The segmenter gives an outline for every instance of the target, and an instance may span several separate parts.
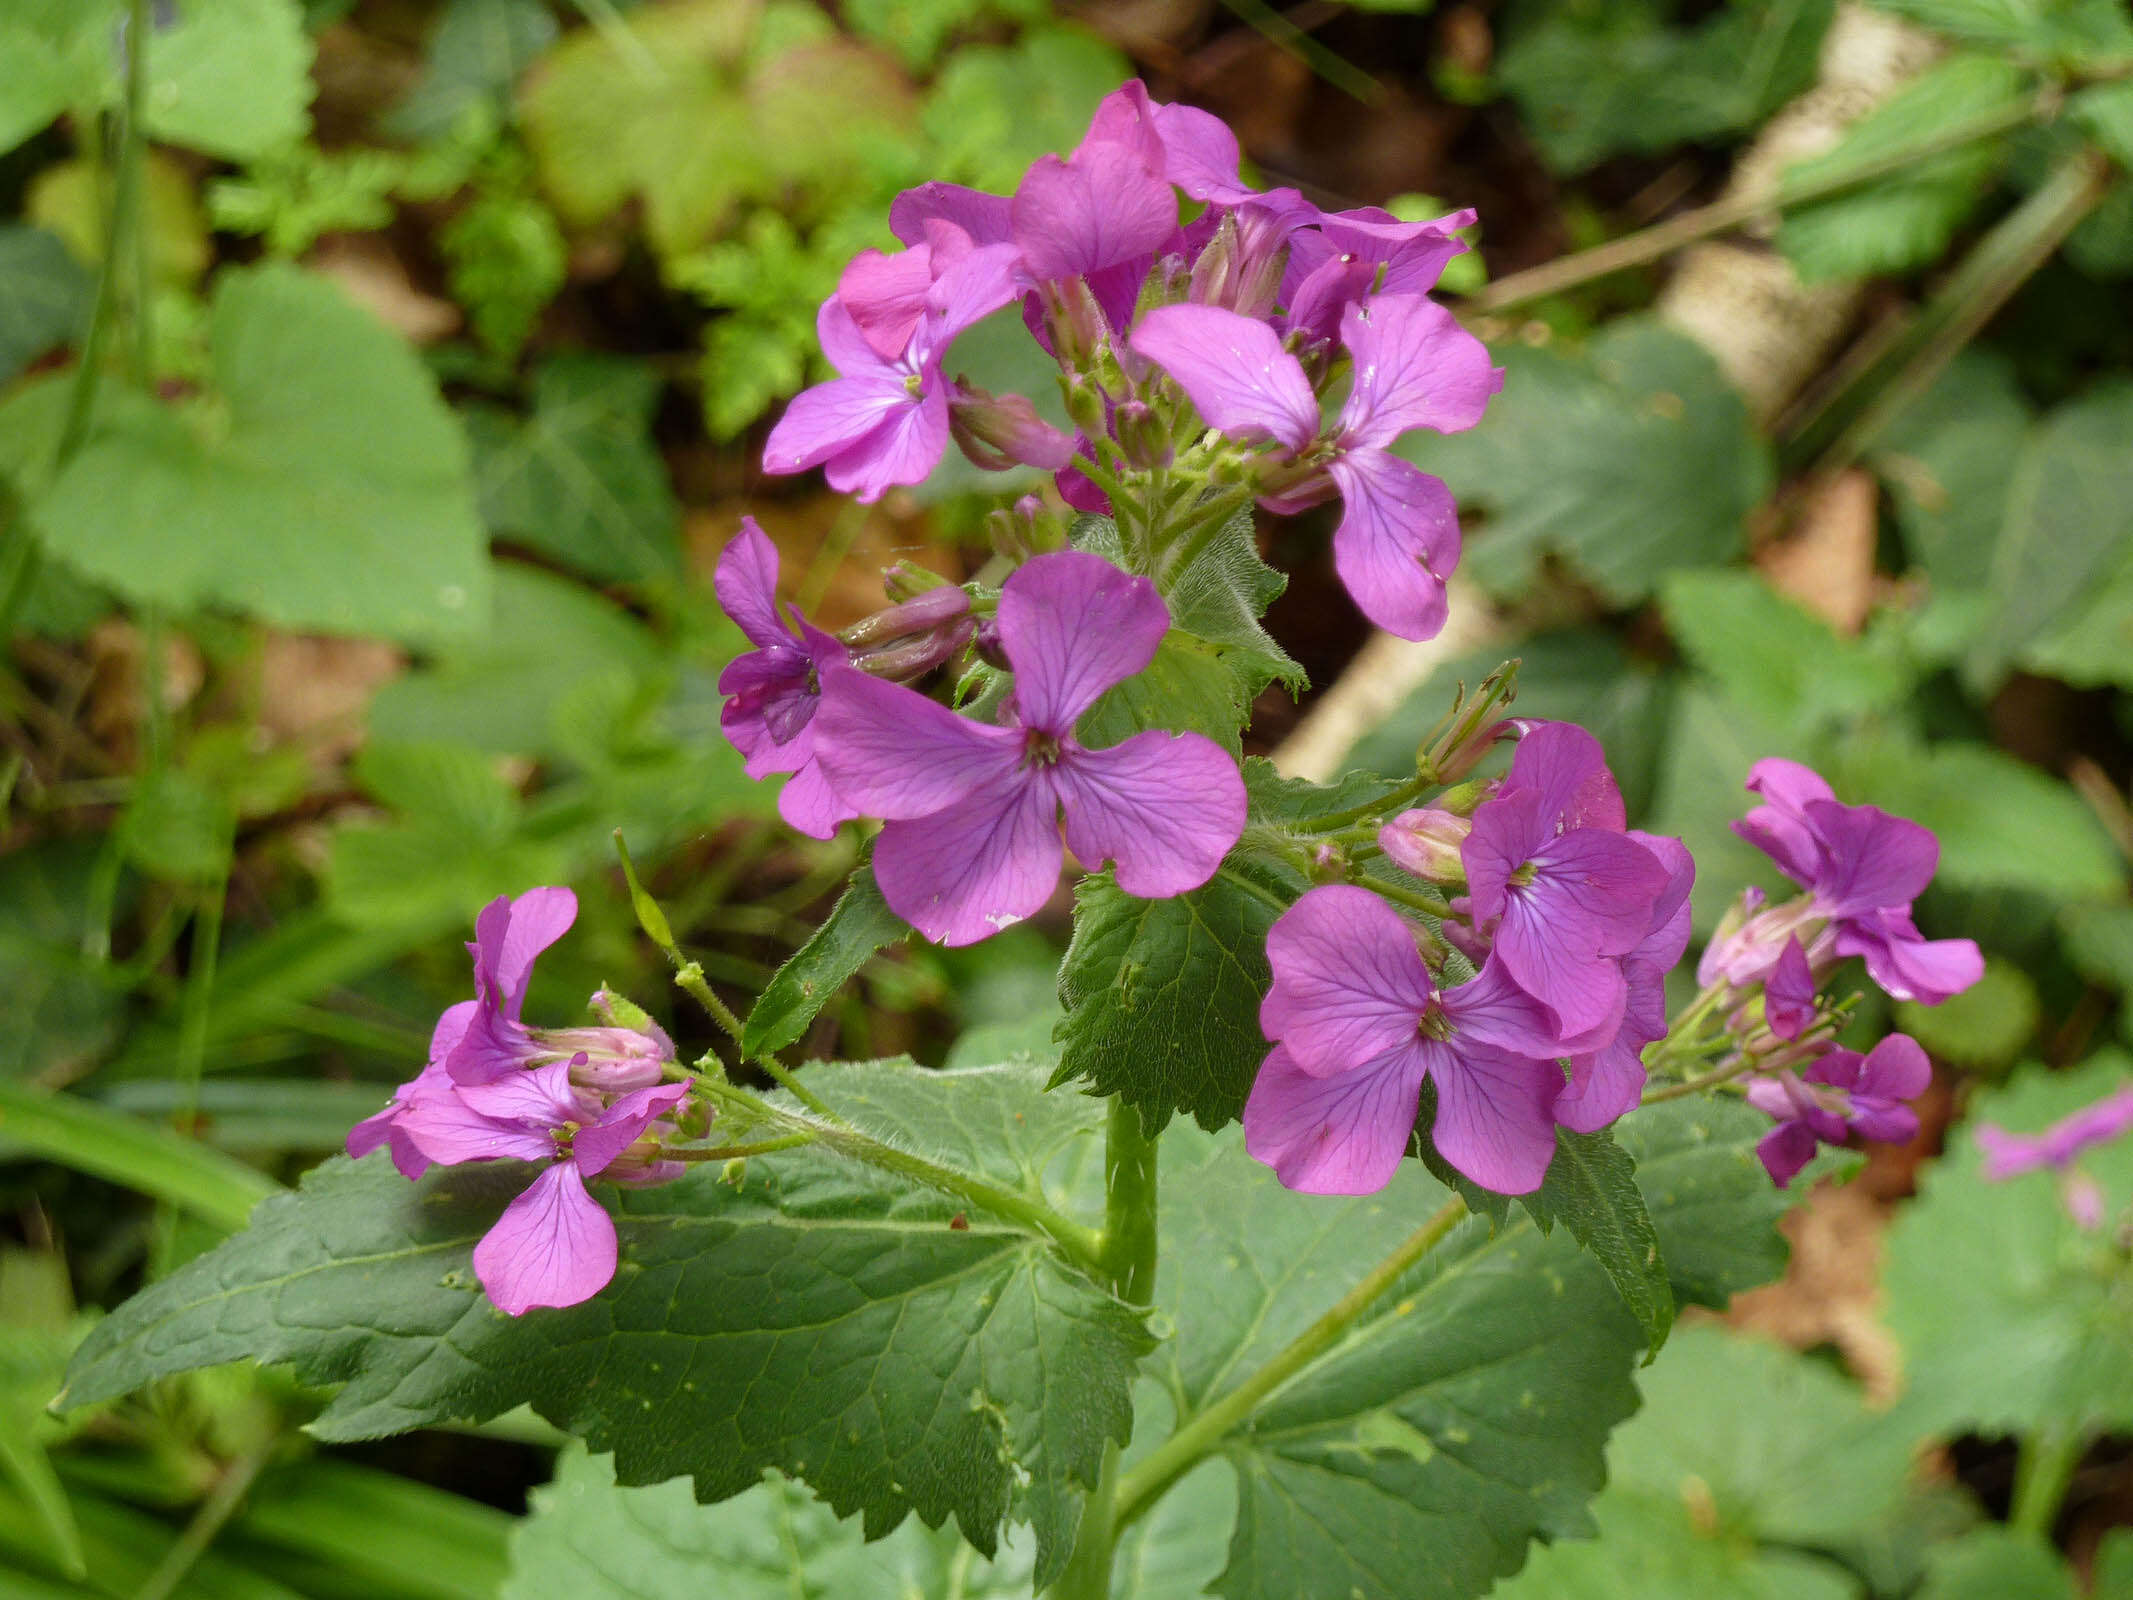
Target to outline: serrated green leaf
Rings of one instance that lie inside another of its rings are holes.
[[[1996,957],[1987,957],[1982,977],[1972,986],[1937,1005],[1927,1006],[1910,1001],[1898,1002],[1895,1013],[1897,1027],[1916,1038],[1936,1057],[1970,1068],[1991,1071],[2004,1068],[2022,1053],[2039,1023],[2040,1005],[2034,982],[2020,967]]]
[[[1985,1182],[1975,1141],[1966,1131],[1925,1175],[1919,1197],[1901,1211],[1885,1238],[1883,1282],[1886,1321],[1904,1350],[1908,1410],[1937,1432],[2019,1433],[2042,1427],[2100,1429],[2133,1423],[2133,1281],[2110,1228],[2086,1233],[2067,1212],[2054,1173],[2037,1171],[2000,1183]],[[1968,1127],[1990,1122],[2017,1133],[2034,1133],[2127,1084],[2133,1060],[2107,1050],[2075,1072],[2032,1072],[1973,1101]],[[2081,1157],[2082,1170],[2097,1182],[2112,1216],[2133,1202],[2133,1140],[2095,1146]]]
[[[1964,669],[1975,686],[1995,685],[2017,653],[2056,620],[2066,616],[2118,564],[2133,537],[2133,455],[2124,445],[2133,434],[2133,382],[2113,380],[2099,384],[2078,400],[2058,408],[2033,430],[2016,462],[2004,525],[1995,548],[1988,583],[1999,605],[1978,638]]]
[[[1271,977],[1265,954],[1266,933],[1283,907],[1268,894],[1225,867],[1204,887],[1168,899],[1140,900],[1118,889],[1109,872],[1086,877],[1077,888],[1074,935],[1060,968],[1059,993],[1067,1012],[1054,1031],[1063,1048],[1054,1084],[1080,1079],[1093,1095],[1121,1095],[1157,1127],[1182,1110],[1210,1129],[1239,1117],[1268,1045],[1257,1024],[1258,1006]]]
[[[2017,662],[2023,670],[2056,678],[2080,688],[2112,687],[2133,688],[2133,550],[2129,550],[2085,595],[2023,647]]]
[[[441,1169],[411,1188],[383,1161],[332,1160],[260,1213],[245,1235],[137,1296],[90,1335],[70,1373],[69,1406],[124,1392],[162,1374],[239,1359],[290,1361],[307,1381],[345,1383],[311,1429],[326,1439],[360,1438],[448,1419],[483,1419],[524,1403],[617,1458],[623,1482],[655,1482],[687,1472],[708,1501],[749,1489],[767,1467],[804,1479],[842,1515],[860,1510],[877,1537],[914,1509],[932,1526],[949,1516],[985,1551],[1009,1514],[1035,1523],[1040,1575],[1062,1562],[1107,1441],[1126,1438],[1133,1366],[1151,1343],[1136,1314],[1066,1265],[1042,1237],[978,1215],[955,1227],[956,1201],[806,1148],[752,1164],[737,1187],[710,1171],[614,1201],[624,1258],[614,1284],[583,1306],[508,1319],[483,1300],[470,1272],[470,1250],[526,1176],[523,1167]],[[809,1082],[862,1131],[1018,1187],[1092,1152],[1100,1107],[1078,1096],[1046,1096],[1034,1064],[941,1074],[877,1063],[813,1068]]]
[[[1787,211],[1776,240],[1804,280],[1813,281],[1902,272],[1927,265],[1941,257],[1955,230],[1975,207],[2005,155],[2005,141],[1987,139],[1922,161],[1853,192]],[[1833,149],[1786,169],[1787,181],[1810,180],[1894,156],[1959,124],[2019,105],[2031,91],[2028,75],[2015,63],[1998,56],[1958,55],[1937,64],[1853,125]]]
[[[1821,619],[1778,592],[1753,570],[1672,574],[1661,589],[1669,631],[1695,665],[1718,684],[1733,701],[1770,724],[1805,730],[1850,720],[1900,704],[1911,692],[1916,676],[1909,663],[1862,641],[1840,637]]]
[[[543,364],[534,379],[534,413],[521,424],[492,409],[467,413],[482,515],[492,532],[528,543],[596,579],[636,583],[675,575],[680,569],[679,512],[663,462],[649,440],[648,429],[660,386],[658,377],[638,362],[598,356],[558,356]]]
[[[12,225],[0,227],[0,385],[10,381],[25,365],[73,336],[85,317],[93,287],[90,277],[57,236],[40,228]]]
[[[908,937],[911,927],[884,902],[870,865],[862,861],[825,922],[778,971],[750,1011],[743,1029],[742,1050],[750,1057],[773,1053],[797,1041],[820,1011],[875,953]]]
[[[512,1571],[499,1600],[545,1600],[561,1592],[579,1600],[701,1600],[710,1579],[720,1600],[905,1600],[956,1593],[968,1600],[1012,1600],[1030,1594],[1028,1550],[1003,1550],[999,1563],[975,1560],[952,1589],[960,1543],[951,1530],[932,1530],[910,1519],[884,1538],[868,1544],[857,1522],[842,1520],[798,1485],[776,1477],[716,1505],[699,1505],[685,1480],[631,1488],[616,1485],[612,1458],[573,1448],[560,1457],[555,1482],[532,1493],[532,1509],[512,1538]]]
[[[1735,0],[1690,29],[1663,25],[1671,7],[1620,4],[1597,6],[1560,3],[1523,9],[1505,43],[1496,76],[1524,111],[1525,128],[1550,167],[1561,174],[1581,171],[1612,153],[1655,150],[1752,126],[1812,81],[1819,44],[1835,7],[1821,0]]]
[[[1588,1135],[1557,1129],[1557,1148],[1539,1191],[1521,1198],[1521,1205],[1545,1234],[1559,1221],[1606,1272],[1623,1305],[1644,1332],[1650,1361],[1667,1341],[1677,1309],[1654,1226],[1637,1184],[1635,1162],[1606,1129]]]
[[[313,48],[298,0],[191,0],[179,6],[176,25],[155,34],[148,55],[151,78],[145,127],[152,137],[234,161],[253,160],[299,140],[309,131]]]
[[[1506,368],[1505,388],[1478,427],[1456,436],[1410,435],[1399,451],[1448,482],[1464,503],[1479,503],[1491,517],[1467,542],[1467,567],[1494,593],[1524,593],[1545,554],[1563,554],[1612,601],[1641,601],[1670,570],[1725,563],[1741,551],[1747,518],[1774,482],[1770,448],[1751,427],[1745,405],[1700,345],[1646,317],[1616,318],[1578,355],[1499,345],[1493,352]]]
[[[1110,688],[1078,722],[1075,735],[1087,748],[1106,748],[1147,729],[1201,733],[1226,748],[1232,756],[1241,756],[1240,731],[1250,717],[1250,700],[1242,683],[1215,647],[1192,635],[1173,628],[1162,640],[1149,667]]]
[[[284,265],[226,270],[218,280],[210,331],[215,377],[214,428],[196,429],[183,414],[129,391],[114,396],[83,447],[29,510],[35,526],[73,567],[132,599],[180,608],[223,604],[286,626],[422,640],[469,629],[487,618],[488,570],[460,432],[412,350],[326,282]]]
[[[422,78],[386,119],[386,128],[396,136],[418,141],[446,135],[469,105],[507,94],[519,75],[553,43],[557,32],[554,16],[541,0],[449,0],[430,35]]]
[[[1982,588],[1989,582],[1994,550],[2004,519],[2015,466],[2032,414],[2009,361],[1996,352],[1969,347],[1960,352],[1933,386],[1888,428],[1869,458],[1892,492],[1897,520],[1911,557],[1942,590]]]
[[[2072,1574],[2051,1546],[2035,1536],[2002,1527],[1986,1527],[1970,1531],[1929,1555],[1927,1580],[1918,1593],[1918,1600],[2075,1600],[2076,1592]]]
[[[1855,1387],[1818,1364],[1760,1340],[1699,1326],[1682,1330],[1663,1359],[1639,1377],[1645,1404],[1616,1436],[1608,1452],[1609,1487],[1591,1507],[1600,1537],[1537,1552],[1528,1570],[1497,1592],[1503,1600],[1852,1600],[1858,1587],[1837,1567],[1786,1547],[1825,1547],[1894,1516],[1915,1444],[1914,1434],[1864,1410]]]

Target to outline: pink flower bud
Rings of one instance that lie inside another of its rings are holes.
[[[844,630],[839,636],[849,647],[873,646],[928,633],[967,614],[969,610],[968,596],[959,586],[944,586],[933,588],[876,613]]]
[[[1437,807],[1407,810],[1379,829],[1378,843],[1388,857],[1408,872],[1427,881],[1453,886],[1464,886],[1465,874],[1461,851],[1473,824],[1468,818]]]
[[[1126,460],[1132,465],[1143,470],[1152,470],[1167,466],[1173,455],[1169,430],[1160,417],[1144,401],[1130,400],[1115,406],[1112,416],[1113,434]]]
[[[995,396],[957,381],[950,402],[950,431],[965,455],[984,471],[1004,471],[1023,464],[1054,471],[1066,466],[1073,456],[1072,439],[1041,419],[1028,399],[1019,395]]]

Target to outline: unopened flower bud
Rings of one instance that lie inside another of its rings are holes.
[[[848,646],[859,648],[877,645],[926,633],[967,614],[969,610],[969,598],[961,587],[943,585],[924,592],[874,614],[842,631],[839,636]]]
[[[890,600],[898,603],[915,599],[921,595],[949,585],[950,580],[941,574],[907,560],[899,560],[883,570],[883,587]]]
[[[1112,414],[1113,434],[1125,459],[1137,469],[1152,470],[1168,466],[1173,456],[1169,429],[1151,407],[1139,400],[1127,400],[1116,406]]]
[[[1311,877],[1314,883],[1328,884],[1347,882],[1351,863],[1347,854],[1341,847],[1329,840],[1320,842],[1312,852]]]
[[[874,676],[900,681],[922,676],[956,656],[970,643],[977,626],[976,620],[966,615],[927,633],[906,638],[855,655],[852,665]]]
[[[997,617],[987,617],[978,622],[972,641],[972,647],[977,656],[987,664],[1001,671],[1013,671],[1012,665],[1006,656]]]
[[[1109,424],[1109,409],[1104,391],[1093,376],[1085,372],[1075,372],[1063,377],[1062,390],[1067,412],[1077,428],[1085,435],[1092,438],[1107,434]]]
[[[950,433],[968,458],[983,470],[1004,471],[1025,464],[1053,472],[1065,466],[1073,455],[1072,440],[1038,416],[1030,400],[1020,395],[995,396],[957,381],[950,399]]]
[[[989,541],[996,552],[1005,558],[1018,564],[1055,545],[1044,536],[1048,513],[1041,497],[1031,494],[1018,498],[1011,507],[998,508],[987,514],[985,526]]]
[[[1232,310],[1250,318],[1264,318],[1275,308],[1287,259],[1285,224],[1274,213],[1253,207],[1229,211],[1195,262],[1188,291],[1191,301]]]
[[[1448,886],[1463,887],[1466,881],[1461,850],[1472,825],[1468,818],[1437,806],[1406,811],[1381,827],[1377,842],[1391,860],[1419,879]]]
[[[1109,343],[1111,331],[1102,309],[1084,278],[1075,277],[1042,284],[1038,290],[1054,358],[1069,372],[1087,367]]]
[[[1432,803],[1432,808],[1460,818],[1470,818],[1476,809],[1495,794],[1498,785],[1495,779],[1474,779],[1457,785],[1439,794]]]

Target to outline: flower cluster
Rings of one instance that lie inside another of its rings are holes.
[[[412,1180],[436,1166],[512,1158],[542,1164],[528,1188],[512,1201],[472,1253],[474,1269],[491,1301],[513,1316],[534,1307],[573,1305],[599,1292],[614,1276],[619,1246],[613,1220],[586,1188],[593,1177],[637,1185],[667,1181],[686,1169],[662,1157],[662,1141],[677,1132],[670,1116],[689,1090],[689,1080],[668,1081],[675,1051],[664,1033],[648,1022],[553,1030],[528,1027],[520,1015],[533,963],[576,919],[576,898],[568,888],[543,887],[492,902],[479,916],[472,945],[477,998],[446,1009],[434,1032],[426,1066],[379,1112],[355,1126],[346,1142],[352,1158],[385,1146],[402,1174]],[[595,997],[596,1012],[617,1009],[604,993]]]
[[[2106,1200],[2101,1184],[2080,1168],[2081,1157],[2090,1150],[2117,1140],[2133,1130],[2133,1086],[2116,1091],[2080,1109],[2036,1134],[2016,1134],[1989,1122],[1977,1126],[1976,1139],[1985,1157],[1981,1175],[1989,1182],[2003,1182],[2032,1172],[2048,1170],[2060,1175],[2063,1197],[2071,1215],[2082,1228],[2092,1231],[2104,1225]]]
[[[1475,1183],[1502,1193],[1529,1193],[1541,1184],[1554,1153],[1556,1126],[1592,1132],[1636,1105],[1645,1080],[1641,1048],[1666,1032],[1664,976],[1686,947],[1693,862],[1677,840],[1626,830],[1620,793],[1593,736],[1570,723],[1507,723],[1520,741],[1505,779],[1471,786],[1460,802],[1469,814],[1438,808],[1405,812],[1384,826],[1378,840],[1387,858],[1433,887],[1456,890],[1436,931],[1473,964],[1474,976],[1448,984],[1449,949],[1431,975],[1411,924],[1364,886],[1310,889],[1275,925],[1267,947],[1275,978],[1260,1017],[1274,1048],[1261,1068],[1244,1115],[1248,1147],[1292,1188],[1321,1193],[1369,1193],[1387,1183],[1410,1142],[1425,1078],[1436,1091],[1431,1139],[1444,1159]]]
[[[823,467],[831,485],[867,501],[930,474],[953,438],[981,468],[1032,466],[1052,471],[1071,505],[1129,519],[1166,497],[1120,493],[1122,486],[1225,486],[1274,510],[1291,511],[1338,497],[1344,510],[1334,541],[1337,570],[1360,609],[1380,626],[1413,639],[1431,638],[1445,622],[1444,584],[1461,554],[1456,510],[1446,486],[1391,451],[1404,432],[1471,428],[1501,381],[1483,346],[1428,297],[1472,213],[1408,223],[1376,208],[1326,213],[1294,190],[1257,191],[1240,182],[1237,140],[1215,117],[1189,107],[1153,103],[1137,80],[1105,99],[1072,156],[1040,158],[1009,197],[933,182],[901,194],[889,216],[903,251],[856,258],[817,317],[822,348],[841,376],[797,396],[765,444],[765,469],[781,474]],[[992,396],[948,375],[944,362],[957,335],[1012,304],[1055,361],[1075,438],[1044,423],[1026,396]],[[1320,401],[1344,370],[1353,378],[1336,421],[1323,422]],[[1142,528],[1156,545],[1170,528]]]

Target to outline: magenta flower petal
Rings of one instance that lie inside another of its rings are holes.
[[[837,297],[874,352],[885,361],[902,355],[922,317],[934,277],[930,252],[922,246],[890,255],[874,250],[864,251],[850,262],[838,281]]]
[[[834,379],[801,391],[787,407],[765,444],[764,470],[777,475],[802,472],[868,446],[876,433],[903,426],[906,415],[916,411],[918,406],[899,375],[872,375]]]
[[[1755,1152],[1778,1188],[1788,1188],[1792,1180],[1814,1156],[1818,1141],[1803,1121],[1785,1121],[1772,1128],[1757,1144]]]
[[[1217,205],[1233,205],[1255,198],[1257,193],[1239,180],[1241,152],[1235,135],[1220,118],[1194,107],[1173,103],[1153,105],[1153,117],[1164,148],[1164,176],[1193,198]]]
[[[1242,1116],[1247,1150],[1256,1159],[1273,1168],[1284,1187],[1309,1194],[1373,1194],[1390,1182],[1411,1140],[1423,1073],[1419,1051],[1403,1045],[1399,1050],[1331,1076],[1319,1077],[1303,1072],[1285,1046],[1275,1046],[1261,1066]]]
[[[1967,939],[1924,940],[1906,912],[1886,909],[1846,919],[1838,925],[1833,945],[1838,956],[1861,956],[1873,981],[1892,997],[1934,1006],[1970,987],[1983,976],[1983,955],[1974,941]]]
[[[538,955],[560,940],[573,924],[579,907],[574,892],[567,887],[545,886],[529,890],[515,898],[497,897],[477,916],[475,950],[477,988],[485,990],[501,1010],[515,1021],[520,1014],[531,969]]]
[[[975,790],[1008,781],[1020,766],[1025,735],[1018,729],[992,727],[963,718],[915,691],[844,667],[824,674],[822,704],[815,720],[816,761],[838,798],[863,813],[895,820],[926,817],[962,801]]]
[[[1797,1040],[1817,1015],[1814,979],[1803,948],[1795,936],[1789,937],[1765,986],[1765,1015],[1772,1032],[1782,1040]]]
[[[961,794],[952,807],[916,820],[891,820],[876,838],[873,864],[876,880],[888,905],[930,940],[952,946],[976,944],[1040,910],[1056,887],[1064,857],[1057,827],[1057,802],[1049,784],[1028,782],[1024,773],[1010,768],[984,785]]]
[[[516,1317],[535,1307],[569,1307],[594,1296],[612,1280],[618,1261],[618,1241],[612,1218],[590,1195],[574,1162],[557,1162],[546,1169],[507,1208],[473,1251],[473,1267],[491,1301],[508,1314]]]
[[[1624,832],[1625,810],[1618,786],[1606,764],[1603,747],[1589,731],[1574,723],[1522,718],[1515,723],[1520,735],[1502,791],[1535,790],[1541,795],[1540,814],[1555,821],[1559,829],[1597,828],[1616,833]],[[1669,856],[1669,867],[1679,864]]]
[[[891,230],[902,243],[914,246],[927,241],[927,222],[946,221],[955,225],[979,245],[1007,243],[1011,237],[1011,199],[950,183],[930,182],[902,192],[890,206],[889,219]]]
[[[1532,1059],[1463,1040],[1456,1052],[1448,1045],[1427,1041],[1421,1048],[1437,1093],[1437,1113],[1431,1138],[1443,1158],[1475,1183],[1501,1194],[1527,1194],[1540,1187],[1555,1149],[1554,1102],[1565,1081],[1554,1061]]]
[[[1804,807],[1814,800],[1834,800],[1828,784],[1810,768],[1782,758],[1765,758],[1753,766],[1744,787],[1770,801],[1731,826],[1736,834],[1763,851],[1796,883],[1812,887],[1821,867],[1822,853],[1819,839],[1807,820]]]
[[[1220,307],[1187,304],[1159,307],[1143,315],[1130,338],[1133,351],[1162,367],[1183,389],[1209,425],[1238,440],[1273,440],[1301,452],[1320,432],[1320,409],[1301,365],[1267,324]]]
[[[1381,295],[1347,309],[1342,318],[1341,340],[1353,358],[1356,376],[1339,424],[1344,445],[1387,447],[1401,434],[1421,427],[1448,434],[1470,428],[1479,421],[1490,398],[1501,389],[1503,372],[1492,365],[1486,348],[1443,307],[1420,295]]]
[[[1011,575],[1003,587],[998,614],[1002,643],[1014,672],[1014,704],[1021,723],[1063,739],[1077,721],[1105,691],[1146,668],[1169,628],[1169,612],[1149,578],[1128,575],[1099,556],[1083,552],[1063,551],[1036,556]]]
[[[1381,898],[1355,885],[1328,885],[1310,889],[1272,924],[1266,948],[1274,977],[1259,1011],[1265,1036],[1283,1043],[1297,1070],[1319,1078],[1339,1074],[1414,1041],[1419,1020],[1433,1005],[1436,991],[1407,924]]]
[[[777,610],[776,593],[780,564],[776,547],[752,516],[743,516],[741,529],[721,551],[714,574],[714,591],[721,606],[755,646],[772,649],[792,649],[793,641]]]
[[[1635,948],[1631,955],[1656,967],[1663,974],[1680,962],[1691,936],[1691,910],[1689,898],[1695,879],[1695,862],[1685,845],[1677,838],[1631,830],[1624,835],[1651,853],[1667,874],[1666,884],[1654,901],[1648,934]]]
[[[2000,1181],[2042,1168],[2067,1169],[2086,1149],[2118,1139],[2133,1129],[2133,1087],[2115,1092],[2075,1112],[2036,1134],[2013,1134],[1993,1124],[1980,1124],[1975,1131],[1976,1141],[1987,1156],[1981,1173],[1988,1181]]]
[[[1242,832],[1247,813],[1247,794],[1235,761],[1204,735],[1146,730],[1112,747],[1092,751],[1074,747],[1064,750],[1051,775],[1065,812],[1066,842],[1083,865],[1093,870],[1105,860],[1114,861],[1119,888],[1139,898],[1166,898],[1198,887],[1210,879]]]
[[[817,762],[810,760],[788,778],[778,797],[777,806],[781,818],[796,831],[819,840],[831,839],[841,824],[861,815],[859,810],[840,799]]]
[[[1011,202],[1012,235],[1030,277],[1042,282],[1087,275],[1156,251],[1177,228],[1177,200],[1169,185],[1147,169],[1133,150],[1113,143],[1086,145],[1068,162],[1054,156],[1041,157],[1025,175]]]
[[[1518,1055],[1550,1059],[1565,1052],[1558,1018],[1553,1011],[1512,980],[1500,959],[1492,957],[1483,962],[1475,979],[1443,991],[1438,1002],[1462,1039],[1468,1039]]]
[[[1819,1062],[1804,1074],[1809,1080],[1838,1083],[1857,1096],[1870,1096],[1889,1101],[1911,1101],[1926,1091],[1932,1083],[1931,1061],[1922,1047],[1910,1037],[1901,1033],[1885,1036],[1862,1058],[1855,1058],[1848,1078],[1834,1074],[1824,1076]],[[1832,1052],[1833,1056],[1851,1052]]]
[[[534,1069],[515,1072],[485,1084],[459,1086],[458,1099],[481,1116],[548,1130],[581,1120],[588,1114],[571,1083],[571,1061],[556,1061]]]
[[[1368,447],[1344,451],[1326,466],[1342,495],[1345,513],[1334,537],[1335,567],[1352,599],[1372,622],[1389,632],[1418,641],[1436,637],[1447,617],[1445,584],[1460,560],[1461,542],[1455,498],[1443,482],[1390,452]]]
[[[1818,904],[1831,916],[1842,917],[1886,907],[1907,907],[1930,883],[1938,863],[1938,840],[1929,829],[1871,806],[1846,806],[1834,801],[1813,800],[1802,809],[1821,846],[1823,865],[1814,885]]]
[[[1632,955],[1622,963],[1626,992],[1623,1016],[1613,1038],[1603,1048],[1571,1057],[1571,1080],[1555,1101],[1554,1116],[1560,1125],[1582,1133],[1597,1131],[1638,1106],[1647,1077],[1641,1058],[1644,1047],[1668,1034],[1665,976],[1672,959],[1659,966]]]
[[[574,1136],[572,1158],[580,1173],[589,1178],[603,1171],[657,1119],[681,1101],[690,1088],[687,1081],[648,1086],[621,1096],[590,1126],[581,1128]]]
[[[446,1087],[436,1094],[427,1094],[407,1106],[398,1128],[422,1156],[443,1166],[496,1159],[549,1160],[556,1154],[556,1145],[547,1127],[489,1115],[466,1103],[461,1087]],[[476,1092],[485,1086],[466,1086]]]
[[[950,438],[946,388],[934,385],[886,416],[882,425],[864,439],[824,463],[825,478],[831,487],[868,505],[879,500],[890,487],[921,483],[940,462]],[[766,445],[766,471],[771,469]]]

